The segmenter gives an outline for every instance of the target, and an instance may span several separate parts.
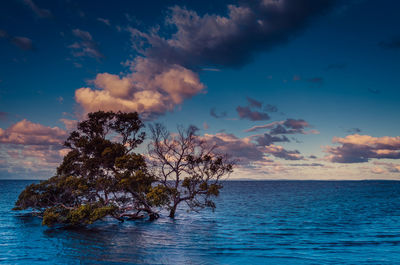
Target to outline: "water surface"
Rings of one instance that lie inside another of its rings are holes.
[[[226,182],[218,200],[216,212],[206,211],[188,214],[182,208],[174,221],[164,216],[154,222],[141,221],[120,223],[113,221],[105,221],[82,229],[51,229],[41,226],[39,219],[10,211],[20,191],[33,181],[0,181],[0,264],[7,264],[396,264],[400,264],[400,182],[390,181],[234,181]]]

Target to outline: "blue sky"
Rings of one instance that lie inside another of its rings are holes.
[[[147,122],[163,122],[172,130],[179,124],[193,124],[201,128],[200,135],[221,145],[221,149],[242,159],[232,178],[283,179],[397,179],[400,174],[399,100],[400,40],[398,9],[400,5],[397,1],[351,1],[317,0],[211,1],[95,1],[62,1],[18,0],[1,3],[0,16],[0,178],[47,178],[53,173],[64,152],[60,144],[74,122],[83,118],[87,113],[98,109],[109,110],[138,111]],[[249,132],[244,130],[271,123],[269,127]]]

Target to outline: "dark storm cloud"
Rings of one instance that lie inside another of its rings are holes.
[[[286,43],[304,29],[313,19],[330,11],[337,1],[333,0],[285,0],[279,1],[269,0],[261,1],[247,1],[237,5],[228,5],[228,14],[224,16],[213,14],[198,15],[195,11],[176,6],[171,8],[165,22],[177,30],[169,37],[163,37],[155,27],[149,34],[130,27],[134,47],[146,57],[155,58],[160,58],[172,64],[178,64],[186,67],[195,68],[208,65],[231,67],[240,67],[252,60],[255,53],[268,50],[278,45]]]
[[[210,115],[215,118],[219,119],[220,118],[224,118],[228,115],[227,114],[225,111],[218,114],[216,110],[216,108],[212,108],[211,110],[210,108]]]
[[[256,121],[269,120],[270,118],[270,117],[267,113],[256,111],[252,111],[249,106],[248,108],[246,105],[246,107],[238,106],[236,109],[240,118],[243,119],[247,119],[252,121]]]

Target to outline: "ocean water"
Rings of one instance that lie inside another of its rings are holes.
[[[214,213],[206,210],[199,213],[187,213],[183,210],[179,211],[176,219],[172,220],[164,216],[154,222],[142,221],[120,223],[113,221],[105,221],[86,228],[74,229],[58,229],[42,227],[38,218],[25,215],[10,210],[20,191],[32,181],[0,181],[0,264],[7,264],[400,264],[400,182],[390,181],[230,181],[225,183]]]

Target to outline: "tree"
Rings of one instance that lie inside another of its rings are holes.
[[[77,129],[71,133],[64,146],[70,149],[57,170],[56,176],[36,184],[29,185],[19,196],[14,209],[19,210],[32,208],[38,215],[42,216],[44,225],[62,224],[71,225],[81,225],[90,224],[109,215],[119,220],[142,218],[147,215],[151,221],[159,217],[158,213],[154,211],[153,207],[160,206],[166,202],[166,198],[158,194],[159,190],[153,187],[155,179],[149,172],[143,156],[132,151],[143,142],[145,135],[141,130],[143,125],[137,113],[107,112],[100,111],[88,114],[88,119],[78,123]]]
[[[152,172],[156,178],[158,194],[163,194],[168,196],[166,203],[169,213],[169,217],[174,218],[177,207],[181,202],[185,202],[188,206],[190,210],[196,211],[202,208],[209,207],[213,209],[217,207],[211,198],[218,196],[219,192],[222,187],[221,180],[222,176],[232,173],[233,162],[228,160],[227,155],[216,153],[216,145],[211,145],[196,135],[197,128],[191,125],[186,129],[178,126],[178,134],[170,134],[162,124],[156,124],[150,127],[151,133],[151,142],[148,147],[149,151],[149,158]]]

